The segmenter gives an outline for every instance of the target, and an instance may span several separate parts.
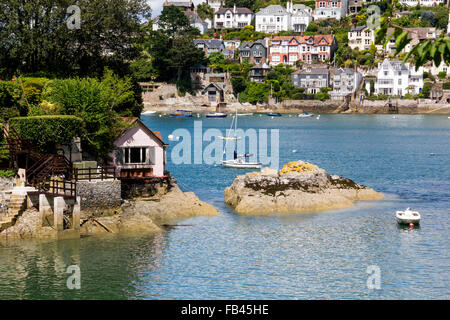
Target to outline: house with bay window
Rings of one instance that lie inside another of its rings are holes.
[[[214,28],[217,29],[233,28],[242,29],[246,26],[251,24],[252,18],[253,20],[254,15],[253,11],[247,8],[242,7],[242,8],[234,6],[233,8],[222,8],[215,12],[214,17]]]
[[[275,65],[282,64],[294,65],[299,60],[307,64],[317,63],[321,63],[332,60],[337,47],[337,43],[334,35],[312,35],[310,36],[276,36],[270,41],[269,52],[269,64],[273,66]]]
[[[314,20],[333,18],[339,20],[347,15],[348,1],[350,0],[316,0],[316,3],[314,13]]]
[[[292,73],[291,77],[292,85],[297,88],[304,88],[306,93],[310,94],[314,94],[320,92],[322,88],[329,87],[330,83],[330,72],[328,68],[313,68],[308,66],[304,68],[299,70]]]
[[[280,5],[270,5],[257,12],[255,16],[255,30],[259,32],[272,33],[277,33],[281,31],[287,31],[304,32],[307,28],[310,22],[313,20],[312,15],[312,9],[309,7],[302,4],[294,4],[288,1],[286,4],[286,8]]]
[[[386,59],[378,65],[378,70],[377,79],[375,83],[375,94],[381,94],[399,96],[403,96],[406,94],[418,94],[422,91],[423,85],[423,67],[421,67],[416,71],[414,66],[410,66],[409,63],[403,63],[400,61],[390,61]]]
[[[166,145],[163,141],[160,132],[154,132],[147,127],[139,118],[133,117],[124,117],[123,120],[128,127],[114,142],[115,149],[110,155],[113,164],[116,169],[116,174],[122,178],[137,178],[160,177],[165,176],[166,158]]]

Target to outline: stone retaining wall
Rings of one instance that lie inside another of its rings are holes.
[[[120,209],[121,201],[121,180],[111,180],[79,181],[77,183],[77,195],[81,197],[81,209],[84,214],[98,214],[107,215],[116,213]]]

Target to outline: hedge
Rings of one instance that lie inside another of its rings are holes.
[[[69,115],[46,115],[42,116],[18,117],[9,119],[9,123],[10,127],[15,129],[22,138],[32,141],[44,151],[47,152],[55,152],[58,145],[70,143],[74,137],[80,136],[83,133],[84,123],[82,119],[78,117]]]

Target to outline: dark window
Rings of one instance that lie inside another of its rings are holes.
[[[139,164],[146,163],[146,148],[142,147],[132,147],[130,148],[124,148],[125,154],[124,156],[125,164]]]

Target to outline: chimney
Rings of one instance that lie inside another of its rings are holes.
[[[234,4],[234,6],[233,13],[236,14],[236,4]]]

